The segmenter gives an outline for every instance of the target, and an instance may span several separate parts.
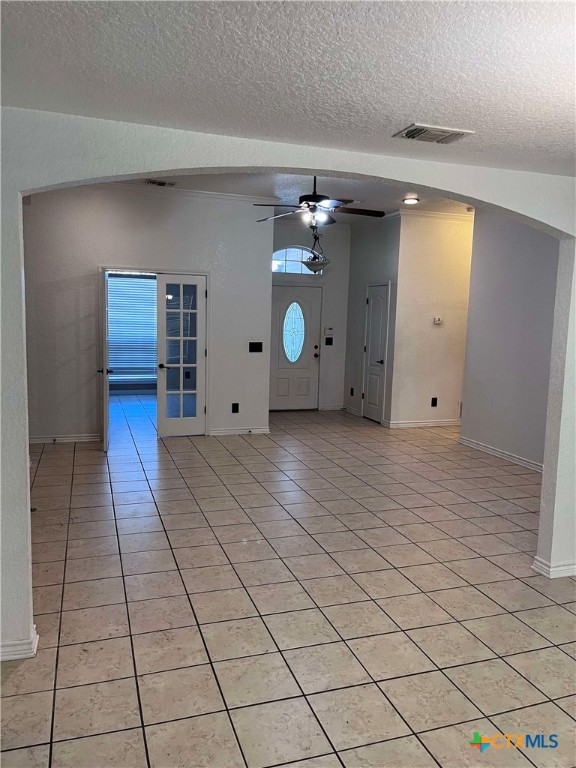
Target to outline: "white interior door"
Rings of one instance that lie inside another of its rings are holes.
[[[322,289],[318,287],[303,287],[273,286],[272,295],[271,364],[270,395],[270,410],[314,409],[318,408],[320,348],[320,333]]]
[[[108,306],[108,273],[103,270],[101,280],[101,320],[102,324],[101,335],[102,340],[101,349],[101,367],[97,370],[100,375],[101,393],[101,404],[102,412],[101,416],[102,426],[102,450],[107,452],[109,447],[109,376],[110,372],[109,363],[109,339]]]
[[[157,274],[158,299],[157,303],[158,319],[157,325],[158,341],[157,428],[159,437],[198,435],[206,433],[206,276],[170,275]]]
[[[389,304],[389,284],[383,285],[369,286],[367,294],[365,348],[363,416],[381,423],[384,417],[384,408],[386,373],[386,365]]]

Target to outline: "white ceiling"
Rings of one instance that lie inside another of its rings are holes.
[[[574,170],[574,4],[570,2],[430,2],[426,1],[328,2],[56,2],[3,2],[3,102],[14,106],[218,133],[429,159],[567,174]],[[477,131],[475,136],[453,145],[430,145],[391,138],[391,134],[415,121]]]
[[[313,180],[312,176],[284,174],[231,173],[233,174],[213,174],[186,176],[162,177],[162,181],[171,181],[176,183],[175,190],[188,190],[272,199],[277,198],[280,202],[297,204],[300,195],[312,192]],[[356,202],[350,207],[356,207],[382,210],[389,214],[407,206],[403,205],[402,198],[408,195],[416,195],[421,202],[416,206],[410,206],[410,210],[419,210],[455,213],[465,213],[467,206],[461,203],[443,198],[429,196],[419,193],[407,186],[401,187],[374,182],[349,179],[319,177],[317,181],[317,192],[338,199],[352,199]],[[355,223],[366,221],[365,217],[358,217],[342,214],[336,217],[340,222]],[[260,208],[255,212],[258,219],[275,213],[273,209]],[[284,213],[286,209],[278,209],[276,213]],[[135,183],[144,185],[144,181]]]

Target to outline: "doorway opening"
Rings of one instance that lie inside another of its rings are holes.
[[[104,450],[108,450],[110,439],[123,440],[137,432],[146,439],[206,434],[206,324],[207,276],[178,275],[137,271],[104,269],[102,297],[102,367],[98,370],[102,377],[102,430]]]

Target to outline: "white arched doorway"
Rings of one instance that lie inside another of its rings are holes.
[[[570,567],[570,532],[567,514],[574,509],[574,312],[574,241],[573,190],[569,179],[538,174],[351,153],[343,151],[202,134],[30,111],[9,109],[4,118],[3,260],[2,265],[3,390],[2,435],[8,450],[3,451],[2,567],[4,588],[2,653],[7,659],[32,654],[36,640],[32,625],[29,505],[27,467],[27,412],[21,217],[21,195],[92,182],[177,174],[260,171],[303,172],[410,184],[413,189],[430,191],[481,207],[494,207],[564,240],[561,245],[549,398],[543,501],[539,550],[540,571],[553,575],[553,562]]]

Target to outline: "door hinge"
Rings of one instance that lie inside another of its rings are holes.
[[[368,350],[367,349],[366,344],[363,349],[364,353]]]
[[[205,359],[207,356],[207,349],[205,349]]]
[[[204,407],[204,411],[205,415],[207,413],[207,409],[205,405]]]
[[[363,400],[365,396],[364,393],[362,393],[361,398]]]
[[[205,293],[205,298],[209,297],[208,296],[208,292],[206,288]]]
[[[366,303],[368,306],[369,302],[369,300],[367,297],[366,299]]]

